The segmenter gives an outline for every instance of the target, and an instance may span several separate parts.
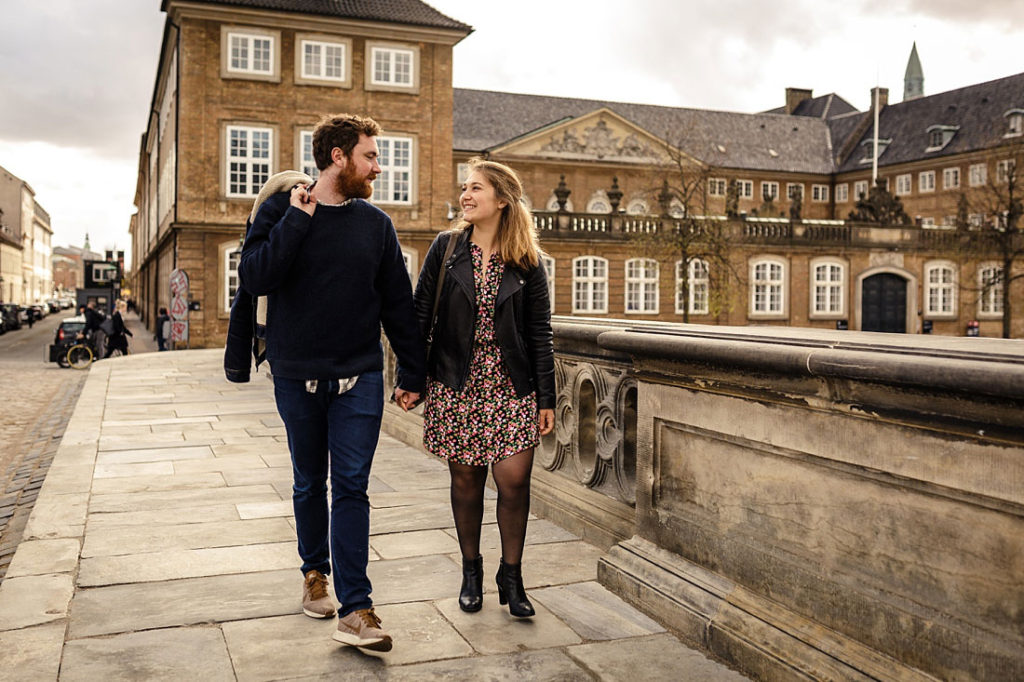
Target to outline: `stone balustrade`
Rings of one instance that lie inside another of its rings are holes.
[[[534,480],[534,510],[567,526],[608,550],[598,566],[600,582],[692,642],[758,679],[1024,679],[1024,342],[993,339],[887,335],[869,333],[621,322],[554,318],[558,390],[555,431],[538,448]],[[419,444],[419,417],[388,408],[387,431]]]

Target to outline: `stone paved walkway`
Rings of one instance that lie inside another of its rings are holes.
[[[431,456],[382,436],[371,478],[371,578],[378,612],[396,642],[391,653],[369,655],[330,640],[337,621],[312,620],[300,613],[301,584],[290,503],[290,465],[283,427],[274,408],[271,383],[260,372],[249,385],[232,385],[223,380],[220,350],[131,355],[93,365],[0,590],[0,677],[23,680],[204,680],[360,679],[619,680],[740,680],[744,678],[690,649],[596,583],[596,563],[601,551],[546,520],[531,520],[524,560],[525,582],[538,613],[529,621],[513,620],[489,588],[481,613],[465,614],[456,606],[461,567],[448,501],[446,468]],[[492,575],[498,555],[493,496],[488,498],[483,539],[486,572]]]

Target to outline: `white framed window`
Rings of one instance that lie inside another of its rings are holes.
[[[849,199],[848,193],[849,187],[847,183],[844,183],[836,185],[835,190],[835,199],[837,203],[847,203]]]
[[[943,170],[943,189],[956,189],[960,187],[960,170],[957,166],[953,168],[947,168]]]
[[[925,291],[926,315],[940,317],[954,317],[956,313],[956,282],[955,269],[953,263],[942,261],[925,263]]]
[[[319,174],[313,154],[312,142],[313,134],[313,130],[303,130],[299,132],[298,159],[298,168],[304,173],[310,176],[315,180]]]
[[[377,160],[382,170],[375,183],[374,199],[376,203],[403,204],[407,205],[412,203],[414,160],[414,141],[412,137],[396,136],[377,136],[377,142],[379,153]]]
[[[801,183],[787,183],[787,198],[791,201],[798,197],[802,200],[804,199],[804,185]]]
[[[688,301],[690,314],[709,314],[709,294],[710,282],[707,262],[702,259],[692,259],[688,265],[688,275],[686,283],[688,297],[684,295],[683,260],[676,261],[675,266],[676,283],[675,314],[683,314]]]
[[[349,58],[351,43],[347,40],[327,40],[320,38],[299,38],[298,47],[297,72],[299,76],[298,81],[325,81],[333,84],[346,86],[350,83],[349,64]]]
[[[556,262],[554,258],[546,254],[541,254],[540,259],[545,271],[547,278],[547,283],[550,308],[550,312],[554,315],[555,309],[555,268]]]
[[[1007,122],[1007,131],[1004,136],[1007,137],[1014,137],[1024,134],[1024,113],[1020,110],[1010,110],[1005,115]]]
[[[935,183],[936,175],[934,170],[921,172],[919,174],[919,192],[923,193],[932,192],[935,190]]]
[[[546,206],[546,210],[554,212],[559,210],[558,200],[556,195],[552,192],[547,202]],[[565,210],[570,213],[574,212],[574,206],[571,198],[567,198],[565,204]]]
[[[944,147],[944,132],[940,129],[935,129],[928,132],[929,140],[928,149],[934,149]]]
[[[985,223],[985,213],[970,213],[968,216],[968,226],[975,229],[983,227]]]
[[[607,306],[608,268],[606,259],[594,256],[584,256],[573,259],[573,313],[607,313]]]
[[[753,198],[753,191],[754,183],[750,180],[737,180],[738,196],[742,199],[749,199]]]
[[[1015,167],[1015,159],[1005,159],[997,162],[996,167],[996,182],[1001,184],[1007,182],[1011,172]]]
[[[686,209],[680,200],[676,198],[673,198],[670,203],[669,208],[669,216],[676,219],[682,218],[686,216]]]
[[[714,197],[725,197],[727,190],[727,183],[725,179],[717,178],[710,178],[708,181],[708,195]]]
[[[846,287],[846,267],[844,263],[834,260],[819,259],[812,262],[811,271],[811,280],[812,301],[811,314],[815,316],[842,317],[845,313]]]
[[[827,185],[814,184],[812,187],[812,202],[828,202],[829,198],[829,186]]]
[[[1003,298],[1002,267],[995,263],[984,263],[979,266],[978,273],[979,299],[978,316],[995,317],[1003,316]]]
[[[941,221],[941,228],[955,228],[957,223],[957,215],[944,215]]]
[[[773,201],[778,199],[779,193],[779,183],[772,181],[761,181],[761,196],[764,201]]]
[[[649,212],[649,208],[647,203],[645,200],[637,198],[630,201],[626,209],[626,213],[630,215],[647,215]]]
[[[750,262],[750,317],[773,317],[784,316],[786,309],[786,264],[783,260],[775,258],[761,258]]]
[[[854,182],[854,202],[868,197],[868,181],[863,180]]]
[[[603,190],[598,190],[592,195],[588,201],[587,208],[587,213],[607,214],[611,213],[611,209],[610,202],[606,194]]]
[[[921,226],[924,228],[933,228],[936,226],[935,217],[921,217]]]
[[[457,163],[457,180],[456,184],[460,187],[469,177],[471,167],[469,163]]]
[[[226,55],[226,72],[233,74],[271,76],[275,75],[276,55],[276,35],[252,33],[235,30],[228,30],[225,37]]]
[[[225,127],[226,142],[225,146],[226,156],[226,195],[230,197],[255,197],[264,183],[268,180],[272,172],[273,129],[269,128],[237,125],[229,125]]]
[[[972,187],[984,186],[987,181],[987,165],[983,163],[969,165],[969,185]]]
[[[227,317],[230,313],[231,306],[239,287],[238,265],[240,260],[241,251],[238,238],[223,242],[218,245],[218,268],[217,272],[219,283],[217,313],[219,317]]]
[[[900,196],[909,195],[912,190],[912,174],[902,174],[895,177],[895,195]]]
[[[658,262],[653,259],[634,258],[625,261],[625,312],[637,314],[657,314],[659,309],[659,273]]]
[[[367,67],[368,81],[371,86],[384,86],[388,88],[407,89],[413,89],[418,86],[417,69],[417,50],[411,47],[389,45],[371,44],[369,48],[369,57]]]

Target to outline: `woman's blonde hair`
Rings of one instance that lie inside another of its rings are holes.
[[[501,211],[496,239],[499,256],[505,262],[524,269],[538,266],[540,250],[539,241],[532,218],[523,201],[523,190],[521,180],[516,172],[504,164],[479,158],[474,158],[469,160],[470,172],[479,171],[493,187],[498,201],[505,202],[506,206]],[[460,217],[455,227],[458,230],[465,230],[472,224]]]

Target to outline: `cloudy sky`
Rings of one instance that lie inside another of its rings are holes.
[[[1017,0],[656,0],[517,0],[513,4],[471,0],[432,0],[437,9],[475,27],[475,32],[455,48],[454,84],[463,87],[747,112],[761,111],[783,105],[786,86],[814,89],[815,94],[835,92],[863,111],[869,106],[869,90],[877,83],[890,89],[890,101],[901,99],[904,71],[912,42],[916,40],[924,71],[927,95],[1024,71],[1024,2]],[[0,0],[0,165],[28,182],[51,217],[55,245],[81,245],[88,231],[93,249],[129,248],[128,226],[133,204],[139,144],[150,103],[164,21],[159,0]]]

